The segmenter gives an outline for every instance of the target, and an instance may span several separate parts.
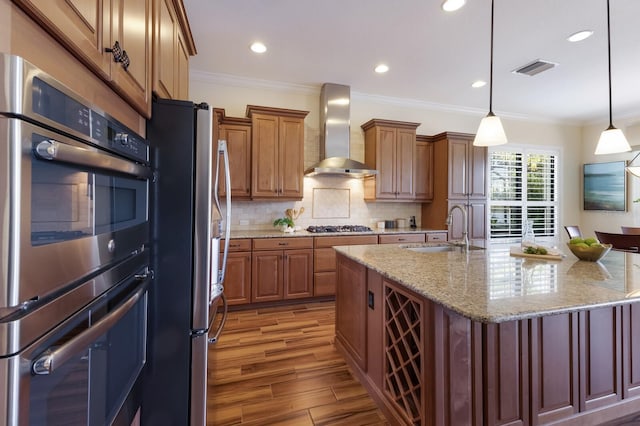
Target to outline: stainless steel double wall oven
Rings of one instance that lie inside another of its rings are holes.
[[[149,182],[150,176],[148,145],[145,140],[20,57],[0,53],[0,425],[64,425],[130,424],[137,414],[141,399],[139,393],[141,372],[146,360],[147,306],[149,280]]]

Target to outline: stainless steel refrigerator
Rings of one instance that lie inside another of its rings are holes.
[[[209,344],[216,342],[226,319],[226,301],[223,291],[227,249],[223,251],[223,259],[219,262],[223,219],[218,193],[218,185],[222,162],[224,162],[226,198],[225,242],[228,248],[231,212],[229,167],[226,142],[212,140],[213,116],[208,105],[182,101],[154,99],[151,119],[147,126],[147,133],[155,175],[150,196],[150,219],[152,230],[152,259],[155,276],[149,291],[149,309],[148,362],[144,385],[142,419],[144,425],[184,425],[201,426],[206,424],[207,400],[207,355]],[[214,322],[218,312],[222,318]]]

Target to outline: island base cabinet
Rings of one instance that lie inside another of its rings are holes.
[[[337,262],[336,316],[336,343],[359,378],[392,424],[421,425],[572,425],[603,424],[640,410],[640,303],[620,305],[497,323],[484,323],[467,318],[338,253]]]

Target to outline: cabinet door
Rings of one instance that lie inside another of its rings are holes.
[[[415,180],[415,197],[416,201],[429,201],[433,200],[433,143],[429,142],[416,142],[416,158],[414,178]]]
[[[103,36],[109,43],[109,27],[108,23],[110,0],[14,0],[14,2],[23,8],[76,55],[89,65],[105,79],[109,79],[111,59],[110,55],[104,54],[103,47]]]
[[[258,302],[279,300],[283,299],[283,251],[262,251],[252,253],[252,302]]]
[[[470,198],[486,198],[487,194],[486,183],[487,181],[486,174],[488,163],[488,151],[487,147],[481,147],[473,146],[471,142],[469,142],[469,156],[467,164],[468,189]]]
[[[468,237],[470,241],[479,240],[485,240],[487,236],[486,233],[487,203],[484,201],[472,201],[467,205],[469,225],[469,233]]]
[[[448,241],[461,240],[463,237],[464,225],[462,212],[459,209],[455,209],[452,213],[452,221],[450,225],[448,225]],[[465,206],[465,200],[449,200],[448,205],[447,211],[449,211],[453,205],[459,204]]]
[[[396,198],[401,199],[414,199],[414,172],[416,160],[415,135],[415,131],[402,129],[397,129],[396,136],[396,160],[395,171],[396,193]]]
[[[309,297],[313,296],[313,249],[304,249],[302,250],[286,250],[284,253],[284,299],[291,299]]]
[[[396,129],[388,127],[379,127],[377,131],[376,156],[376,162],[378,173],[376,177],[376,198],[381,199],[395,199],[397,190],[396,187],[396,158],[397,154],[396,141]]]
[[[279,126],[278,117],[254,113],[252,117],[252,182],[251,193],[252,197],[263,198],[273,198],[278,196],[278,146]]]
[[[226,274],[224,286],[225,295],[229,304],[234,305],[249,303],[251,302],[251,252],[236,252],[228,254]],[[220,255],[220,262],[222,262],[223,255]]]
[[[181,31],[178,31],[178,35],[177,64],[177,88],[176,99],[186,100],[190,99],[189,88],[189,59],[190,57],[189,50]]]
[[[468,180],[467,175],[468,172],[467,167],[468,152],[469,142],[465,140],[450,139],[449,141],[448,152],[449,170],[448,168],[449,190],[449,198],[466,198],[468,189],[467,184]]]
[[[304,156],[304,119],[286,117],[279,117],[279,140],[278,173],[278,194],[280,197],[293,198],[302,198],[303,194]]]
[[[227,141],[231,182],[231,194],[232,198],[248,198],[250,195],[251,173],[251,125],[238,125],[226,124],[220,127],[220,133],[219,138]],[[221,172],[219,184],[219,193],[224,196],[226,192],[225,186],[224,161],[221,164]],[[223,161],[221,156],[219,161]]]
[[[154,0],[154,41],[153,72],[154,78],[153,89],[160,97],[164,98],[175,99],[178,91],[177,83],[178,79],[176,66],[178,42],[178,33],[177,29],[179,26],[175,13],[172,0]]]
[[[112,12],[111,23],[112,27],[111,40],[104,40],[110,44],[104,47],[111,47],[117,41],[128,56],[130,61],[129,65],[126,69],[121,63],[111,62],[111,77],[113,84],[119,88],[121,93],[140,113],[149,118],[151,110],[151,43],[151,0],[112,0]]]

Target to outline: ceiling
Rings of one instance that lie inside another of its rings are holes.
[[[419,101],[431,106],[483,112],[489,108],[489,84],[476,90],[470,86],[474,80],[489,80],[490,24],[490,0],[468,0],[463,9],[447,14],[440,9],[441,0],[184,0],[198,54],[191,60],[191,70],[314,87],[326,82],[350,85],[353,92]],[[579,124],[608,121],[606,0],[495,0],[493,108],[497,115],[549,119]],[[640,116],[640,27],[637,23],[640,12],[640,0],[611,0],[611,33],[613,122]],[[514,74],[510,71],[537,59],[558,63],[556,67],[532,77]],[[565,38],[582,29],[592,29],[595,35],[582,42],[570,43]],[[268,52],[258,55],[249,50],[249,45],[257,40],[267,44]],[[383,76],[372,70],[380,62],[388,63],[390,70]]]

